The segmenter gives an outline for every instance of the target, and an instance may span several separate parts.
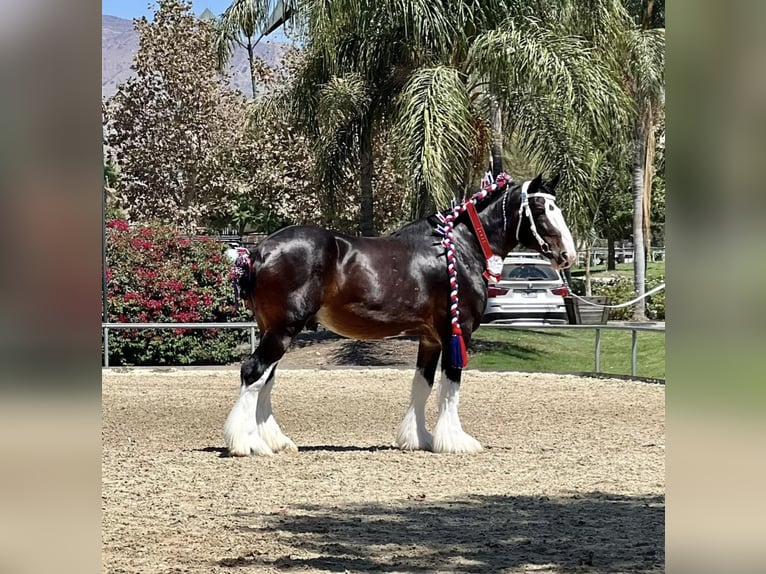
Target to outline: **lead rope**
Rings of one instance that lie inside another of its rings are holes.
[[[458,205],[453,200],[450,213],[446,215],[436,214],[441,223],[435,228],[442,236],[441,244],[445,247],[450,286],[451,339],[450,346],[450,351],[452,367],[460,369],[468,365],[468,357],[459,318],[459,293],[454,243],[454,225],[456,220],[467,208],[468,204],[474,205],[496,190],[503,189],[512,181],[511,177],[504,173],[497,175],[496,181],[492,183],[491,176],[482,181],[482,189],[469,199]]]
[[[608,308],[613,309],[627,307],[632,305],[639,301],[656,293],[666,288],[664,282],[638,297],[626,302],[614,305],[605,305],[592,302],[585,299],[575,294],[566,280],[566,276],[562,274],[570,296],[588,305],[589,305],[601,308]]]

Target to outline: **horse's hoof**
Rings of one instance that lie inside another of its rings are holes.
[[[454,431],[449,433],[435,434],[434,437],[433,452],[438,453],[477,453],[483,451],[483,448],[477,440],[463,431],[456,432]]]
[[[280,450],[278,451],[288,453],[292,454],[300,452],[298,448],[293,441],[288,439],[288,442],[281,446]]]
[[[239,440],[235,440],[231,446],[227,445],[229,456],[235,457],[258,456],[272,456],[274,452],[260,437],[254,434],[250,434],[245,437],[240,437]]]
[[[413,451],[417,450],[430,451],[433,447],[433,440],[431,435],[428,433],[425,435],[407,436],[401,435],[397,436],[396,445],[401,449],[407,451]]]
[[[250,456],[250,450],[248,447],[246,451],[244,451],[240,449],[228,449],[228,456],[233,457],[243,457]]]

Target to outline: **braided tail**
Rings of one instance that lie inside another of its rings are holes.
[[[238,256],[233,265],[229,276],[232,282],[234,293],[234,308],[237,313],[239,309],[239,298],[246,300],[250,295],[254,286],[255,279],[252,261],[249,254],[242,253]]]

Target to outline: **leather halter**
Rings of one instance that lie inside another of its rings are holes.
[[[527,192],[530,182],[528,181],[522,184],[521,193],[521,201],[519,209],[519,215],[516,232],[516,237],[517,243],[520,239],[520,234],[521,224],[525,214],[528,216],[531,231],[544,253],[550,251],[550,247],[539,234],[537,230],[536,225],[529,206],[529,198],[538,197],[544,198],[546,207],[551,203],[555,206],[555,196],[542,192],[537,192],[529,194]]]
[[[501,278],[503,258],[493,253],[483,226],[480,220],[474,202],[467,202],[464,209],[468,214],[480,245],[486,262],[486,267],[483,273],[484,278],[491,282],[498,283]],[[519,241],[522,221],[526,215],[529,221],[530,229],[533,235],[538,242],[543,253],[549,252],[550,248],[546,241],[542,238],[537,229],[529,204],[529,198],[539,197],[543,198],[547,207],[549,203],[555,205],[555,196],[544,192],[526,193],[531,181],[527,181],[522,184],[521,191],[521,196],[516,233],[516,240]]]
[[[500,281],[503,262],[502,257],[494,254],[489,244],[486,234],[475,207],[474,203],[467,203],[466,209],[474,229],[474,231],[479,242],[486,261],[486,267],[482,275],[489,281],[496,282]]]

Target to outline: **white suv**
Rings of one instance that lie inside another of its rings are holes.
[[[549,261],[533,254],[520,254],[505,258],[500,281],[495,285],[489,285],[487,303],[483,318],[484,323],[548,323],[567,324],[568,320],[564,299],[569,293],[560,272],[552,268]]]

